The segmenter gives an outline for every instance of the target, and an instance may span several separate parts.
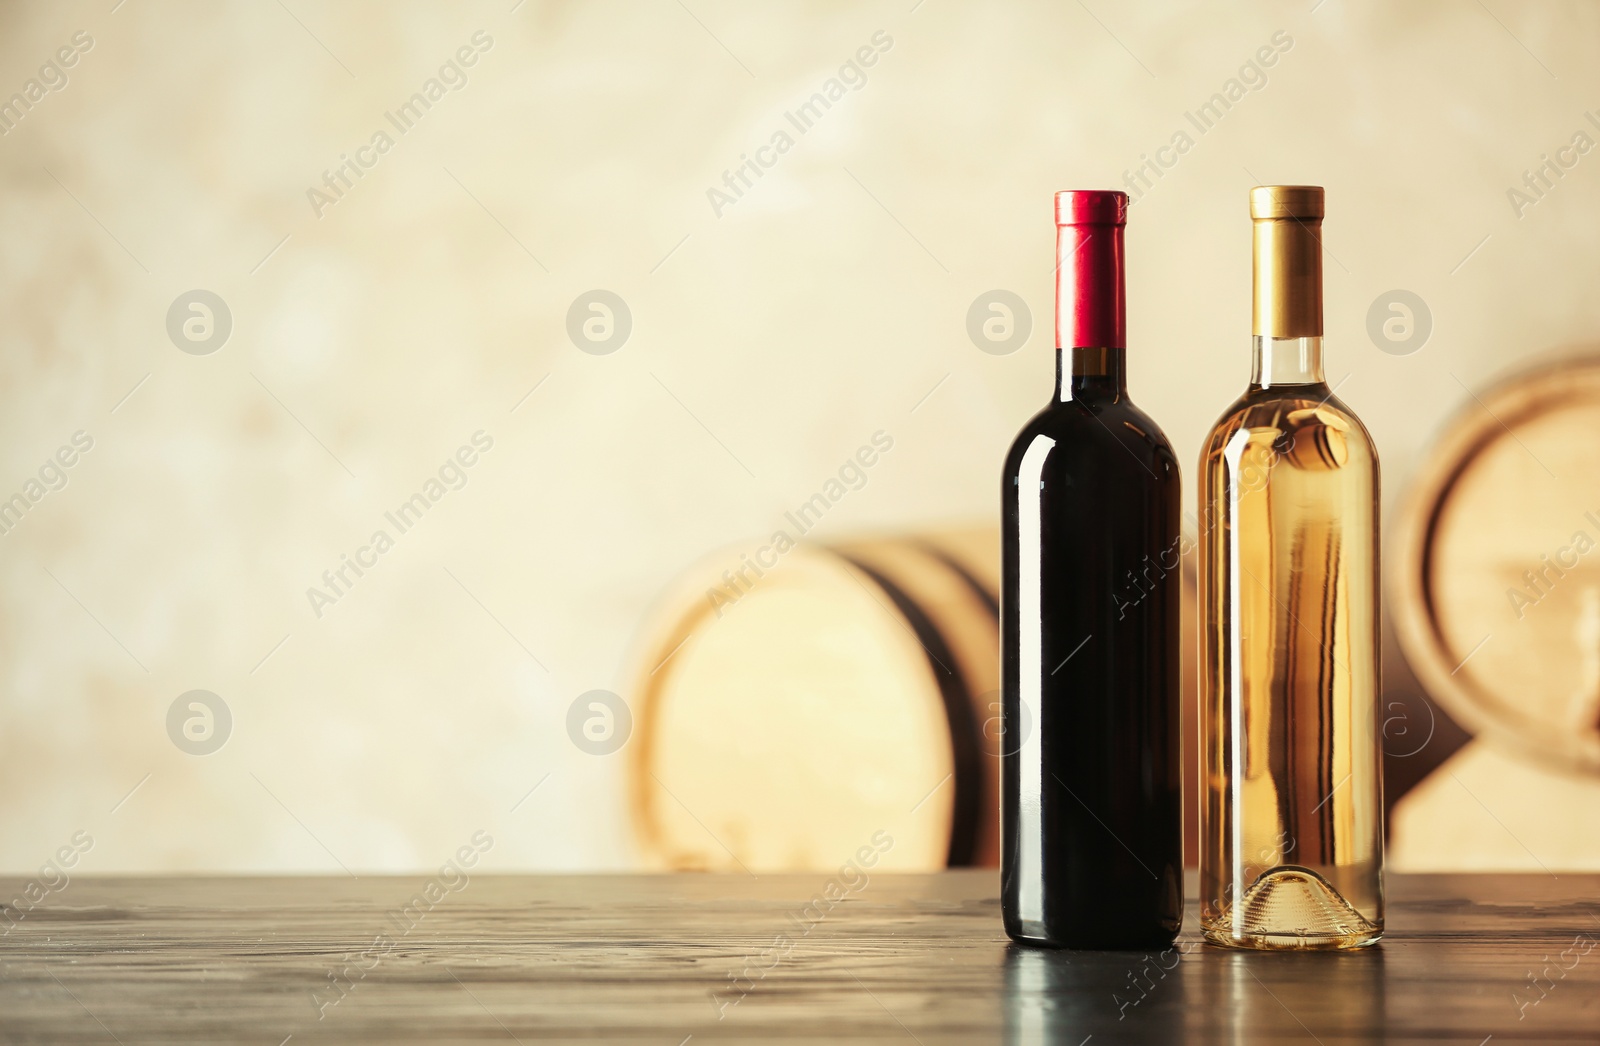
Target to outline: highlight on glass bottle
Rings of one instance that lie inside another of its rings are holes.
[[[1381,754],[1379,728],[1379,463],[1367,430],[1326,384],[1322,363],[1321,227],[1325,196],[1318,186],[1267,186],[1250,192],[1254,237],[1254,367],[1248,390],[1217,422],[1203,450],[1199,473],[1201,521],[1199,578],[1202,792],[1201,924],[1209,943],[1258,949],[1340,949],[1370,945],[1384,932]]]

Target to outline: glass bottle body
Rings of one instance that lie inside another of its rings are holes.
[[[1006,932],[1017,941],[1063,947],[1098,948],[1164,947],[1174,939],[1183,917],[1179,720],[1180,479],[1175,455],[1158,427],[1128,400],[1122,375],[1124,349],[1060,349],[1058,399],[1028,423],[1010,449],[1003,478],[1002,689],[1002,910]]]
[[[1381,751],[1379,729],[1379,463],[1364,426],[1333,394],[1322,378],[1320,338],[1258,338],[1252,385],[1214,427],[1200,461],[1200,667],[1203,777],[1200,922],[1211,943],[1250,948],[1352,948],[1376,942],[1383,930]]]

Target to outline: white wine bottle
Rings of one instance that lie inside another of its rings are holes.
[[[1212,944],[1257,949],[1343,949],[1372,944],[1383,932],[1381,756],[1379,730],[1379,463],[1365,427],[1328,387],[1323,374],[1321,236],[1325,192],[1312,186],[1266,186],[1251,190],[1254,249],[1254,365],[1250,386],[1213,428],[1200,460],[1200,667],[1203,776],[1200,920],[1204,936]]]

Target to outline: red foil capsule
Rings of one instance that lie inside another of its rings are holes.
[[[1057,246],[1056,348],[1098,347],[1125,348],[1125,302],[1123,236],[1129,198],[1122,191],[1061,191],[1055,195]]]

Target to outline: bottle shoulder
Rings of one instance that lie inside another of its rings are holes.
[[[1039,459],[1062,450],[1078,455],[1101,453],[1120,461],[1128,456],[1149,467],[1154,475],[1177,474],[1177,460],[1167,436],[1152,418],[1125,397],[1114,401],[1052,401],[1025,424],[1012,444],[1007,457],[1007,472],[1013,474],[1030,455]]]
[[[1268,447],[1277,454],[1293,458],[1312,454],[1327,467],[1365,466],[1378,469],[1378,452],[1364,423],[1324,384],[1313,385],[1250,389],[1225,411],[1212,428],[1205,444],[1203,460],[1221,460],[1230,446],[1256,445]]]

